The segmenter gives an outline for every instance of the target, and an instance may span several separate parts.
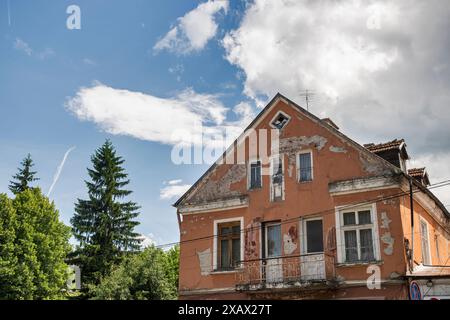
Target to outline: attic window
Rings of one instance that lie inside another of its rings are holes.
[[[278,129],[282,129],[287,123],[289,121],[289,117],[286,115],[280,112],[280,114],[279,112],[271,123],[272,126]]]

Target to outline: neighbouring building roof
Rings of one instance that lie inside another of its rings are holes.
[[[364,147],[368,149],[370,151],[376,153],[384,151],[400,149],[399,148],[405,143],[404,139],[395,139],[389,142],[376,144],[372,143],[364,144]]]
[[[408,169],[408,174],[412,177],[426,186],[430,185],[430,183],[428,175],[424,167],[421,168],[414,168]]]

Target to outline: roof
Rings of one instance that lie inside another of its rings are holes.
[[[339,128],[336,124],[336,123],[331,120],[331,119],[327,117],[328,118],[324,118],[320,120],[327,122],[330,125],[334,127],[335,129],[339,130]]]
[[[408,174],[413,177],[422,177],[425,173],[425,167],[421,168],[414,168],[408,169]]]
[[[407,272],[407,276],[416,277],[446,277],[450,276],[450,266],[445,266],[425,265],[419,265],[414,268],[413,272]]]
[[[389,142],[376,144],[373,143],[365,144],[364,143],[364,147],[368,149],[370,151],[375,153],[385,151],[398,149],[405,143],[404,139],[395,139]]]

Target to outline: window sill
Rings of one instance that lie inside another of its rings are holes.
[[[246,190],[251,191],[257,191],[262,190],[262,186],[260,187],[255,187],[249,188]]]
[[[226,274],[235,273],[240,271],[240,269],[236,268],[237,269],[227,270],[219,270],[221,269],[214,270],[210,273],[212,274]]]
[[[366,261],[348,262],[338,263],[337,262],[336,267],[347,267],[358,266],[377,265],[381,265],[385,262],[382,260],[376,260],[372,261]]]
[[[299,184],[303,184],[312,183],[313,181],[314,180],[309,180],[307,181],[298,181]]]

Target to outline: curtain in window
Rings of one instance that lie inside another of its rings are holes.
[[[365,261],[369,261],[374,260],[373,243],[372,234],[372,230],[370,229],[362,229],[364,230],[360,230],[360,234],[361,254],[361,260]]]
[[[346,261],[348,262],[357,261],[358,259],[357,240],[356,233],[355,229],[350,231],[344,231],[345,245]]]
[[[308,181],[312,180],[312,173],[311,158],[311,154],[309,153],[303,153],[299,155],[300,173],[300,181]]]

